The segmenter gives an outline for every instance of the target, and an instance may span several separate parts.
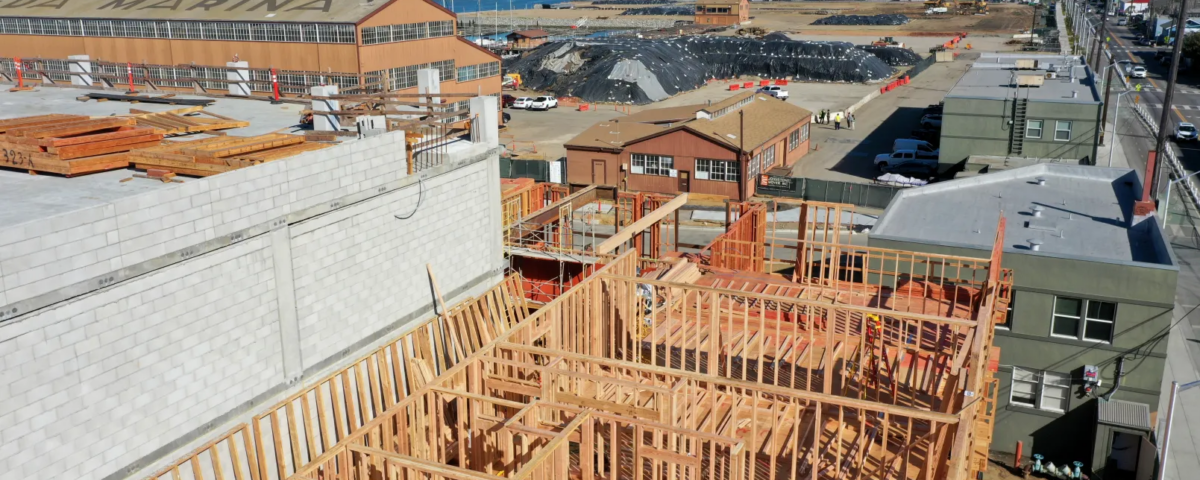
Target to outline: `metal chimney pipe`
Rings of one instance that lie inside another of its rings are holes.
[[[1040,248],[1042,244],[1042,241],[1035,239],[1031,239],[1029,240],[1028,241],[1030,250],[1035,251],[1040,251]]]

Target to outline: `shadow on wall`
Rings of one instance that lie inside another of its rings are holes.
[[[1065,463],[1070,466],[1072,461],[1080,461],[1086,464],[1090,463],[1093,435],[1097,413],[1096,400],[1092,400],[1071,410],[1049,422],[1032,433],[1033,443],[1030,454],[1040,454],[1044,456],[1043,462],[1052,462],[1058,467]]]

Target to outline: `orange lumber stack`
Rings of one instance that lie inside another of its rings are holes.
[[[78,115],[51,114],[47,115],[0,120],[0,166],[21,169],[32,172],[47,172],[70,176],[128,167],[127,152],[133,149],[156,146],[162,141],[163,134],[154,128],[138,127],[135,119],[119,117],[92,118]]]
[[[175,173],[194,176],[207,176],[289,157],[305,152],[325,148],[332,144],[308,141],[304,136],[284,134],[268,134],[251,137],[240,137],[226,136],[189,141],[167,142],[159,146],[140,149],[130,153],[130,162],[140,169],[164,169]]]

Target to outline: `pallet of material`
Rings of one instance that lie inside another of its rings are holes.
[[[330,144],[307,141],[303,136],[284,134],[268,134],[251,137],[240,137],[226,136],[189,141],[169,142],[156,147],[144,148],[130,153],[130,162],[140,169],[164,169],[180,174],[195,176],[207,176],[289,157],[305,152],[327,148]]]
[[[250,125],[250,122],[238,120],[204,110],[199,106],[194,106],[163,112],[150,112],[132,109],[130,111],[131,116],[136,119],[137,125],[141,126],[157,128],[167,135],[177,135],[245,127]]]
[[[0,120],[0,166],[25,170],[32,172],[46,172],[70,176],[128,167],[129,163],[126,153],[132,149],[158,146],[164,135],[153,128],[139,127],[133,118],[114,117],[94,118],[77,115],[51,114],[5,120]]]

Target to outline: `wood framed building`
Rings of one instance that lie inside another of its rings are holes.
[[[696,7],[695,23],[707,25],[738,25],[749,22],[750,18],[749,13],[750,9],[748,0],[697,0]]]
[[[534,29],[530,30],[515,31],[506,36],[510,48],[516,50],[526,50],[535,48],[547,42],[549,37],[549,33],[541,29]]]
[[[211,78],[219,89],[232,59],[248,63],[255,91],[269,91],[269,68],[280,70],[280,82],[299,87],[335,82],[345,91],[364,83],[368,77],[394,91],[416,90],[418,68],[435,68],[441,71],[441,92],[495,94],[500,92],[500,57],[456,35],[456,15],[431,0],[379,0],[359,2],[326,0],[75,0],[48,2],[0,2],[0,70],[12,74],[12,58],[50,62],[49,70],[68,71],[68,57],[79,56],[101,63],[98,74],[125,74],[122,63],[130,62],[139,70],[135,83],[153,82],[156,87],[191,88],[190,82],[172,81],[194,75]],[[203,66],[219,67],[206,72]]]
[[[674,194],[687,192],[720,195],[741,201],[755,194],[757,176],[773,168],[790,167],[809,151],[810,111],[766,95],[745,92],[710,105],[695,105],[646,110],[618,119],[600,122],[566,143],[568,183],[615,186],[626,190]]]

